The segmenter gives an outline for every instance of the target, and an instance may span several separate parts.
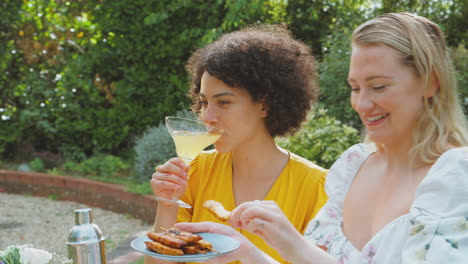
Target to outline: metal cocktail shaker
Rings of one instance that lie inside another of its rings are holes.
[[[105,245],[105,239],[99,227],[93,223],[93,217],[91,209],[86,208],[84,209],[79,209],[75,210],[75,226],[70,230],[67,243],[68,249],[68,258],[73,260],[73,264],[106,264]]]

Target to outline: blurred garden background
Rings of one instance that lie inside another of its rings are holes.
[[[149,181],[154,167],[175,155],[174,146],[163,124],[163,118],[168,115],[188,116],[188,102],[186,95],[188,82],[184,64],[193,51],[217,38],[222,34],[252,23],[286,23],[296,37],[311,46],[319,63],[321,93],[319,105],[299,133],[292,137],[277,139],[280,145],[321,165],[328,168],[342,151],[360,140],[361,124],[349,105],[349,89],[346,82],[349,57],[349,38],[353,29],[365,20],[385,12],[409,11],[430,18],[443,28],[454,59],[459,83],[460,99],[468,115],[468,1],[462,0],[193,0],[0,0],[0,169],[34,171],[83,177],[127,185],[131,192],[150,193]]]

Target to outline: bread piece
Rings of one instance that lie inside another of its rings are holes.
[[[205,208],[211,213],[219,220],[222,221],[228,221],[228,220],[230,217],[230,211],[225,210],[222,204],[216,201],[212,200],[207,200],[204,204],[204,208]]]

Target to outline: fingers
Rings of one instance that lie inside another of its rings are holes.
[[[155,172],[153,175],[153,179],[155,176],[160,180],[174,180],[175,178],[171,176],[176,176],[182,179],[187,179],[188,177],[188,167],[181,159],[175,158],[173,158],[161,165],[156,167]]]
[[[233,236],[238,235],[237,231],[231,227],[223,224],[212,222],[201,222],[197,223],[181,222],[183,223],[179,223],[175,224],[175,227],[185,231],[195,233],[199,232],[214,233],[230,236]]]
[[[187,185],[188,175],[188,169],[185,163],[181,160],[177,158],[173,158],[168,161],[162,165],[158,166],[152,176],[150,183],[154,193],[156,196],[168,199],[173,199],[175,195],[180,195],[185,189]]]
[[[223,224],[211,222],[190,223],[184,222],[186,223],[178,223],[174,226],[184,231],[195,233],[200,232],[214,233],[228,236],[234,238],[240,242],[240,247],[236,250],[226,254],[222,255],[207,261],[206,263],[215,264],[230,263],[234,261],[239,260],[243,263],[260,263],[257,261],[249,259],[251,257],[259,254],[263,256],[263,252],[257,249],[248,239],[239,232],[231,227]]]
[[[267,221],[271,221],[272,216],[272,212],[276,210],[278,207],[275,202],[271,201],[260,201],[256,200],[251,202],[246,202],[240,205],[231,212],[230,224],[237,228],[237,227],[242,228],[248,224],[252,218],[261,218]]]
[[[176,222],[175,227],[187,232],[195,233],[198,232],[209,232],[211,228],[210,224],[207,222],[191,223],[189,222],[180,222],[182,223],[177,223]]]
[[[232,211],[230,220],[230,224],[235,228],[241,228],[255,234],[261,235],[268,231],[270,228],[274,228],[275,224],[274,223],[277,219],[278,214],[281,214],[281,210],[274,201],[254,201],[252,202],[247,202],[242,204]]]

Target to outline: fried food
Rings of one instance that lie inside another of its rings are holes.
[[[149,232],[148,237],[154,241],[161,243],[169,247],[173,248],[177,248],[179,249],[189,244],[185,241],[175,236],[165,233],[150,233]]]
[[[219,220],[222,221],[228,221],[228,220],[230,217],[230,211],[225,210],[225,209],[222,204],[216,201],[212,200],[207,200],[204,204],[203,206]]]
[[[176,237],[188,243],[189,244],[193,244],[202,239],[202,237],[196,234],[191,233],[179,230],[179,229],[172,227],[174,228],[166,229],[162,229],[164,230],[166,234]]]
[[[151,242],[145,242],[146,245],[148,249],[152,250],[160,254],[177,256],[181,256],[185,254],[184,253],[183,250],[179,249],[172,248],[158,242],[154,241],[149,241]]]
[[[210,250],[212,250],[212,244],[209,242],[203,239],[198,241],[197,241],[196,245],[201,249]]]
[[[189,245],[184,247],[183,250],[185,254],[195,254],[200,253],[204,254],[210,251],[208,250],[204,250],[200,249],[197,245]]]
[[[211,251],[216,252],[213,248],[211,243],[205,240],[199,235],[183,231],[176,228],[172,228],[168,229],[162,229],[165,231],[159,233],[151,232],[146,235],[153,241],[149,242],[145,242],[147,248],[156,252],[160,254],[180,256],[186,254],[196,254],[200,253],[204,254]]]

